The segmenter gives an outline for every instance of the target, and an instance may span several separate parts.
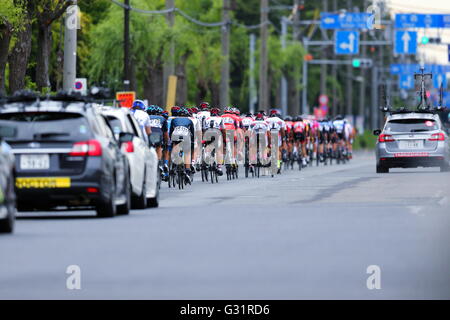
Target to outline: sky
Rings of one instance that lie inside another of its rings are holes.
[[[391,14],[400,13],[425,13],[446,14],[450,14],[450,0],[386,0],[386,4],[390,9]],[[426,63],[449,64],[448,59],[448,49],[447,45],[428,44],[427,46],[419,45],[419,55],[424,54]],[[426,36],[433,37],[440,36],[443,43],[450,43],[450,29],[430,29],[426,31]],[[418,39],[421,39],[425,31],[422,29],[418,29]]]

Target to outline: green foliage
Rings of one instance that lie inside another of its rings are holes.
[[[353,146],[353,150],[371,150],[375,148],[377,138],[373,134],[370,130],[365,130],[363,134],[359,135],[357,135],[354,141]]]

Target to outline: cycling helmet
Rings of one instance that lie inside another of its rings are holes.
[[[181,108],[177,106],[175,106],[171,108],[171,112],[172,116],[179,116],[180,114],[180,112]]]
[[[253,114],[251,112],[247,112],[246,115],[246,117],[253,117]]]
[[[304,119],[300,116],[296,116],[298,117],[295,117],[295,121],[298,122],[302,122],[303,120]]]
[[[191,115],[196,114],[199,112],[198,108],[196,107],[191,107],[189,110],[189,112]]]
[[[182,107],[180,110],[180,116],[185,117],[189,117],[190,115],[189,111],[186,107]]]
[[[267,115],[265,111],[264,110],[261,110],[257,112],[260,113],[264,116],[266,116]]]
[[[146,111],[147,108],[145,104],[142,100],[136,100],[133,102],[132,109],[136,109]]]
[[[343,120],[343,116],[341,115],[337,115],[335,118],[335,120]]]
[[[276,117],[280,116],[279,112],[277,111],[279,110],[273,109],[271,110],[270,111],[270,117]]]
[[[165,110],[162,110],[164,111],[160,114],[167,120],[169,117],[169,112]]]
[[[206,111],[210,109],[210,104],[207,102],[203,102],[199,105],[198,109],[202,111]]]
[[[293,121],[293,118],[292,117],[288,115],[288,116],[285,117],[284,121]]]
[[[258,112],[256,115],[255,120],[264,120],[264,114],[262,112]]]
[[[212,108],[210,111],[210,113],[212,116],[216,116],[220,115],[220,109],[216,108]]]

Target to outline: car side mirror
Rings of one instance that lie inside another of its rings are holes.
[[[373,131],[373,133],[375,136],[379,136],[381,134],[381,130],[379,129],[377,129]]]
[[[119,144],[122,145],[124,143],[128,142],[132,142],[134,138],[134,134],[126,132],[121,132],[119,135]]]
[[[13,126],[0,125],[0,139],[7,138],[14,138],[17,134],[17,128]]]

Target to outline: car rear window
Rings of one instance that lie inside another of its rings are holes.
[[[114,134],[119,135],[122,131],[123,133],[123,127],[121,121],[117,118],[113,116],[107,116],[107,120],[112,130],[113,130]]]
[[[389,121],[386,125],[385,132],[423,132],[437,130],[439,129],[438,124],[435,120],[425,119],[400,119],[394,120]]]
[[[26,112],[24,113],[6,113],[0,114],[0,123],[4,123],[11,124],[17,127],[17,135],[13,138],[8,140],[55,140],[59,141],[87,139],[91,137],[88,121],[80,114],[63,112],[65,113],[51,112]]]

